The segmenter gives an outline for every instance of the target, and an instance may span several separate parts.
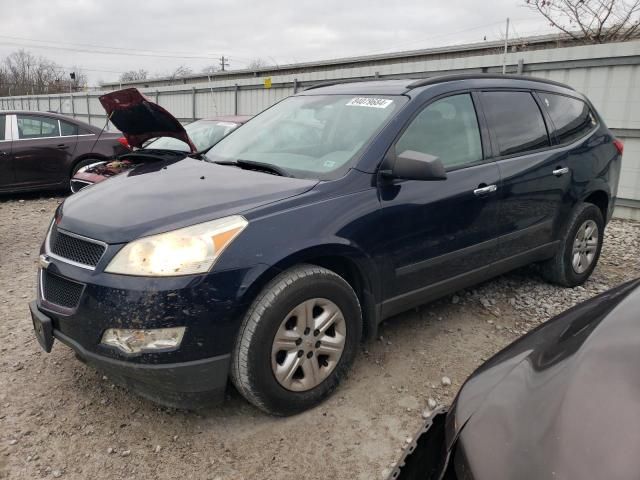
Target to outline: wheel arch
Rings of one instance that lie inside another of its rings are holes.
[[[609,219],[610,197],[610,193],[601,188],[596,190],[592,191],[585,195],[582,201],[585,203],[590,203],[594,205],[599,208],[602,214],[605,224],[607,223]]]
[[[75,169],[78,164],[83,161],[90,159],[94,159],[98,162],[107,160],[109,157],[99,153],[95,152],[90,152],[81,155],[74,159],[69,172],[69,177],[72,177]]]
[[[319,266],[332,271],[342,277],[354,290],[361,305],[363,320],[363,339],[369,339],[375,337],[380,319],[380,285],[377,270],[372,260],[354,247],[337,244],[335,245],[322,245],[310,247],[288,254],[260,273],[243,295],[243,304],[247,305],[253,301],[266,284],[283,271],[300,264],[309,264]]]

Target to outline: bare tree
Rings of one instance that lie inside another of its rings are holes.
[[[550,25],[557,28],[575,40],[590,43],[604,43],[614,41],[621,41],[640,37],[640,0],[525,0],[526,4],[532,9],[537,11],[549,21]]]
[[[172,79],[177,79],[186,77],[192,75],[192,69],[186,66],[182,65],[178,67],[172,72],[172,73],[168,75],[168,78],[174,80]]]
[[[266,68],[270,66],[270,65],[266,60],[259,58],[253,58],[249,63],[247,67],[247,69],[252,70],[256,70]]]
[[[78,88],[86,86],[86,76],[76,69],[78,74],[75,81],[71,80],[62,67],[43,57],[38,57],[25,50],[18,50],[5,58],[0,64],[0,94],[5,95],[37,94],[48,93],[68,92],[70,88]]]
[[[217,65],[209,65],[211,66],[204,67],[201,71],[201,73],[206,75],[210,75],[219,71],[220,71],[220,67]]]
[[[142,81],[147,79],[149,74],[147,70],[143,69],[136,70],[132,70],[124,72],[120,76],[120,82]]]

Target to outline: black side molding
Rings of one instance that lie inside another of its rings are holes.
[[[554,241],[519,254],[498,261],[491,264],[427,286],[420,289],[391,298],[382,303],[382,319],[395,315],[415,307],[435,300],[448,294],[489,279],[522,266],[547,259],[553,256],[559,245],[560,241]]]

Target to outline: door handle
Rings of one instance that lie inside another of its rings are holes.
[[[569,168],[567,167],[563,167],[561,168],[557,168],[552,172],[554,176],[561,176],[569,172]]]
[[[60,144],[55,147],[58,149],[68,149],[69,147],[69,146],[64,144]]]
[[[497,187],[494,183],[493,185],[483,186],[485,187],[480,187],[474,190],[473,191],[474,195],[479,196],[487,195],[487,194],[495,192],[497,189]]]

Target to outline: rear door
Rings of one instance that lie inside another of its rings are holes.
[[[486,159],[482,148],[488,139],[478,120],[473,95],[468,92],[452,94],[429,103],[409,124],[394,146],[396,154],[411,150],[439,157],[447,169],[447,179],[442,181],[399,181],[379,187],[382,207],[382,227],[388,234],[383,250],[385,259],[391,263],[394,279],[388,282],[385,294],[384,315],[404,310],[449,290],[456,277],[489,264],[496,256],[497,191],[499,183],[499,171],[495,163]]]
[[[599,177],[604,177],[609,167],[612,149],[610,144],[600,136],[592,134],[597,130],[598,124],[597,117],[583,100],[562,94],[539,91],[537,95],[539,99],[539,103],[547,113],[553,126],[551,131],[557,145],[556,150],[563,156],[562,160],[557,162],[559,168],[569,169],[564,176],[571,181],[575,191],[569,193],[579,196],[579,191],[588,188],[591,182]],[[561,217],[568,215],[578,198],[573,198],[562,206]]]
[[[61,136],[61,126],[58,118],[41,115],[23,114],[16,114],[16,122],[17,138],[13,143],[14,170],[16,185],[20,187],[58,185],[68,181],[74,152],[76,145],[76,135],[69,135]]]
[[[526,252],[552,242],[555,237],[555,223],[558,218],[563,199],[567,193],[570,183],[566,168],[566,160],[554,150],[551,144],[547,122],[535,97],[530,91],[499,90],[481,92],[483,108],[491,136],[494,158],[500,171],[502,184],[499,191],[500,211],[497,227],[499,238],[499,254],[502,259]]]
[[[0,188],[4,188],[12,185],[14,181],[14,177],[12,165],[12,152],[11,129],[11,116],[4,114],[0,114]]]

